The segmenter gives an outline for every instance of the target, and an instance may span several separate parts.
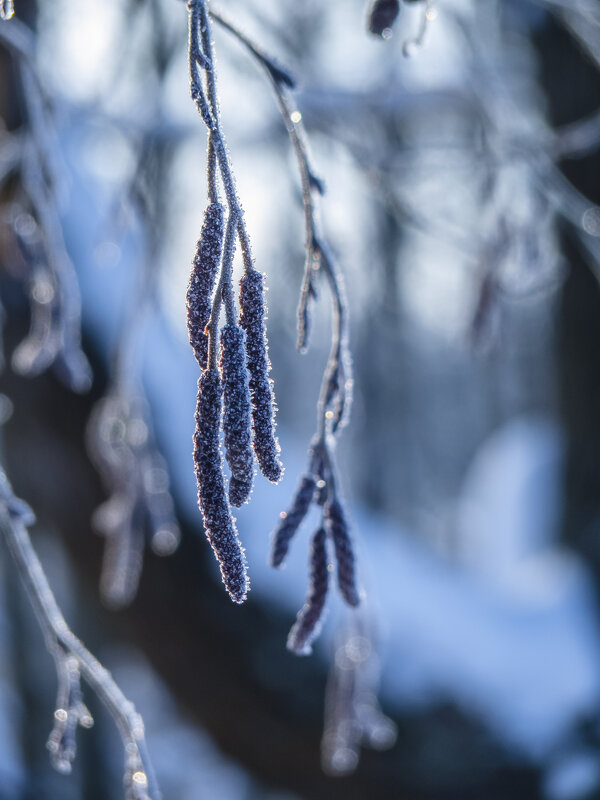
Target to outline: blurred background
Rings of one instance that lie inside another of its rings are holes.
[[[365,0],[229,0],[218,7],[298,77],[297,106],[308,132],[313,167],[327,188],[321,206],[323,227],[345,279],[355,374],[352,420],[340,440],[339,461],[366,598],[360,613],[346,611],[332,595],[325,629],[310,659],[287,653],[285,638],[306,593],[309,521],[301,531],[283,572],[268,568],[269,536],[304,470],[331,331],[326,291],[315,305],[310,350],[301,356],[295,349],[296,310],[303,266],[303,216],[295,161],[265,75],[230,33],[214,28],[223,124],[258,268],[267,274],[270,340],[285,477],[277,488],[261,480],[237,520],[249,563],[252,591],[244,608],[230,604],[202,531],[191,454],[198,369],[187,341],[184,296],[206,201],[204,127],[189,97],[186,7],[179,0],[49,1],[15,0],[15,19],[0,22],[0,264],[4,365],[0,379],[1,461],[16,491],[37,513],[32,538],[70,625],[111,672],[144,717],[151,756],[166,800],[337,800],[509,800],[583,800],[600,796],[600,285],[600,8],[595,0],[446,0],[404,3],[392,36],[370,35]],[[30,606],[5,548],[0,557],[0,799],[103,800],[122,796],[123,751],[111,720],[87,690],[96,726],[78,734],[78,756],[70,777],[53,772],[45,746],[55,706],[56,676]]]

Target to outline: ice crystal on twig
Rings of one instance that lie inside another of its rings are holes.
[[[206,327],[210,318],[212,303],[211,299],[219,267],[222,251],[224,231],[224,209],[221,204],[214,202],[207,206],[201,233],[193,263],[193,267],[188,286],[186,302],[187,306],[187,322],[190,342],[199,365],[203,369],[207,367],[208,347],[208,338]]]
[[[247,365],[250,376],[249,384],[252,408],[253,447],[260,469],[264,476],[274,483],[278,482],[283,472],[279,456],[280,448],[274,430],[274,418],[275,408],[273,396],[272,381],[269,377],[270,367],[265,330],[265,307],[263,293],[263,276],[255,270],[250,270],[242,277],[240,285],[240,304],[241,310],[240,325],[246,332]]]
[[[219,426],[221,411],[222,392],[220,379],[216,370],[208,369],[198,381],[198,399],[196,415],[196,428],[194,436],[194,458],[198,491],[198,502],[203,515],[205,531],[220,566],[223,581],[232,600],[238,604],[245,600],[249,586],[246,571],[246,561],[229,508],[226,498],[219,445]]]
[[[223,385],[223,424],[226,460],[231,470],[232,478],[229,489],[229,500],[232,505],[239,506],[246,501],[251,491],[254,469],[254,460],[251,444],[250,423],[250,399],[248,387],[248,374],[246,366],[245,333],[238,327],[227,323],[221,331],[221,345],[220,366]]]
[[[327,548],[327,533],[321,526],[313,536],[310,552],[309,563],[310,567],[308,595],[305,604],[298,614],[297,619],[289,634],[287,642],[288,649],[298,654],[307,655],[311,653],[311,644],[314,638],[318,635],[328,590],[328,580],[329,576]]]

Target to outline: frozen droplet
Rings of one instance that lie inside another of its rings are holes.
[[[391,39],[391,38],[393,34],[393,31],[389,26],[382,31],[381,35],[383,39],[387,40]]]
[[[420,44],[416,40],[412,39],[406,41],[403,45],[402,51],[404,56],[408,58],[412,57],[417,53],[420,48]]]
[[[0,17],[5,20],[10,20],[14,15],[14,4],[13,0],[0,0]]]
[[[15,232],[24,239],[29,239],[34,235],[37,229],[37,225],[36,221],[32,215],[26,212],[21,212],[16,217],[13,224]],[[2,5],[0,5],[0,17],[1,13]],[[8,17],[1,17],[5,19]]]
[[[42,305],[49,304],[54,299],[55,293],[54,288],[49,280],[41,279],[35,281],[32,287],[31,294],[33,299],[38,303]]]
[[[52,760],[53,767],[61,774],[65,775],[69,775],[72,771],[72,764],[68,759],[64,758],[56,758]]]
[[[141,786],[147,786],[148,782],[145,772],[141,771],[138,771],[133,774],[132,778],[133,782]]]
[[[180,536],[174,530],[166,528],[162,528],[155,533],[152,539],[151,544],[152,549],[157,555],[166,556],[172,554],[178,547]]]
[[[297,110],[295,111],[294,111],[290,114],[290,118],[293,123],[296,124],[300,123],[302,119],[302,114]]]
[[[79,724],[84,728],[89,729],[94,726],[94,720],[92,716],[88,712],[82,714],[79,720]]]
[[[592,206],[585,211],[582,217],[582,227],[587,233],[593,236],[600,236],[600,207],[596,206]]]
[[[383,716],[380,721],[369,730],[368,735],[369,744],[373,749],[383,750],[391,748],[394,745],[397,738],[397,728],[393,721]]]
[[[358,755],[355,749],[352,749],[348,747],[338,747],[332,754],[328,765],[331,772],[338,774],[346,774],[354,771],[358,762]]]
[[[326,481],[322,479],[321,479],[316,483],[316,487],[320,489],[325,487],[326,485]],[[327,412],[330,413],[332,412]]]

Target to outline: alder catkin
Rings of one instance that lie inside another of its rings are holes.
[[[339,500],[335,499],[325,506],[324,514],[326,531],[331,537],[334,545],[337,568],[337,577],[339,591],[346,603],[351,606],[359,605],[360,600],[357,588],[355,570],[355,557],[347,523]]]
[[[290,542],[308,512],[315,493],[316,484],[313,475],[304,475],[301,480],[291,503],[289,510],[283,514],[281,520],[272,535],[272,541],[270,561],[273,567],[280,567],[287,554]]]
[[[320,527],[314,535],[311,545],[309,560],[310,569],[309,582],[309,588],[305,604],[298,614],[295,622],[288,636],[287,645],[288,649],[297,654],[306,655],[310,654],[312,642],[319,632],[322,615],[328,590],[328,563],[326,537],[326,531]]]
[[[203,517],[205,531],[220,566],[223,581],[232,600],[237,603],[245,601],[249,585],[246,570],[246,561],[229,508],[226,498],[219,446],[219,425],[221,413],[221,383],[217,370],[211,369],[205,372],[198,381],[198,398],[196,414],[196,429],[194,435],[194,460],[198,491],[198,501]]]
[[[384,32],[392,27],[400,11],[400,4],[399,0],[375,0],[369,12],[368,25],[369,31],[374,34],[381,36]]]
[[[265,328],[265,309],[263,293],[263,276],[255,270],[249,270],[242,278],[240,284],[240,324],[246,333],[247,366],[249,373],[249,384],[252,407],[253,447],[262,474],[276,484],[281,477],[282,467],[279,458],[280,447],[275,434],[275,407],[273,395],[272,382],[268,377],[270,369]]]
[[[248,372],[246,366],[245,335],[243,330],[233,324],[226,324],[221,331],[220,367],[223,384],[224,409],[223,418],[225,453],[232,475],[229,487],[229,502],[238,508],[247,500],[252,488],[254,461],[251,443],[251,421],[250,398],[248,386]]]
[[[211,301],[222,252],[224,231],[224,208],[218,203],[210,203],[207,207],[188,285],[186,299],[189,340],[200,368],[206,370],[208,353],[208,335],[204,332],[211,315]]]

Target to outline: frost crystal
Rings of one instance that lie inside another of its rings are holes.
[[[206,369],[208,352],[208,337],[205,331],[211,312],[211,298],[222,252],[224,229],[224,208],[218,203],[211,203],[207,207],[188,286],[186,299],[189,340],[201,369]]]
[[[279,457],[280,447],[274,432],[275,422],[275,410],[272,383],[268,376],[270,370],[265,329],[265,310],[263,294],[263,276],[255,270],[249,270],[241,279],[240,304],[241,310],[240,325],[246,332],[247,367],[250,374],[249,384],[252,404],[253,435],[253,447],[262,474],[276,484],[281,477],[282,467]]]
[[[237,603],[243,602],[246,598],[249,585],[246,570],[246,561],[227,502],[221,465],[221,456],[219,448],[219,424],[221,412],[221,383],[217,371],[212,369],[206,371],[198,381],[198,398],[196,414],[196,429],[194,435],[194,458],[198,492],[198,502],[202,512],[205,530],[220,567],[224,584],[232,600]]]

